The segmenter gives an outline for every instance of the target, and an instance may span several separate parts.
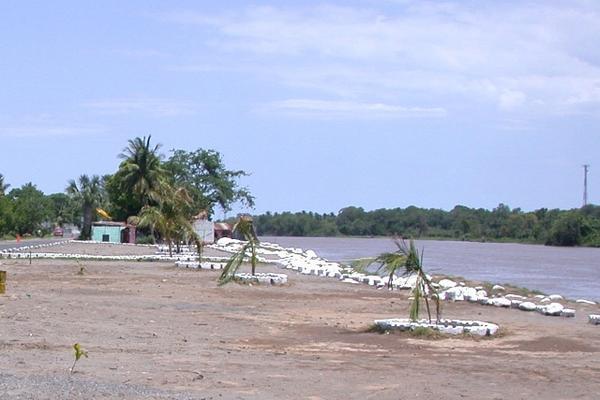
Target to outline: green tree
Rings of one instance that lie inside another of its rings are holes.
[[[120,192],[132,193],[140,207],[156,204],[160,199],[160,195],[166,180],[166,172],[162,166],[161,157],[158,152],[161,146],[160,144],[153,146],[151,144],[151,136],[141,138],[137,137],[128,141],[128,145],[119,156],[123,159],[116,174],[113,178]]]
[[[233,204],[239,202],[248,207],[254,207],[254,198],[247,188],[239,185],[239,179],[249,174],[242,170],[231,170],[227,169],[219,152],[212,150],[197,149],[196,151],[173,150],[172,155],[165,163],[165,167],[175,185],[185,187],[189,192],[193,200],[193,205],[197,210],[206,209],[211,216],[214,212],[214,205],[218,206],[226,213],[230,211]]]
[[[61,226],[66,223],[70,223],[79,224],[81,220],[82,214],[81,206],[68,195],[64,193],[55,193],[47,196],[51,209],[51,220],[56,224]]]
[[[4,196],[5,195],[7,190],[10,186],[10,185],[4,182],[4,177],[1,173],[0,175],[0,196]]]
[[[164,192],[160,196],[160,202],[156,205],[148,205],[144,206],[137,217],[130,218],[129,222],[133,223],[141,227],[147,227],[159,234],[167,244],[169,248],[169,253],[172,257],[172,246],[174,241],[178,242],[191,240],[195,242],[200,252],[201,250],[201,245],[190,221],[190,217],[189,206],[192,201],[184,188],[174,189],[170,187],[163,187]]]
[[[47,221],[50,216],[50,209],[48,201],[43,192],[37,189],[35,185],[31,183],[27,183],[21,187],[10,191],[8,198],[12,203],[13,214],[12,212],[14,229],[18,234],[36,234],[43,228],[42,224]]]
[[[0,196],[0,236],[5,235],[10,233],[14,230],[13,213],[13,205],[7,196]]]
[[[76,202],[79,204],[83,217],[83,221],[81,233],[81,239],[88,240],[91,238],[91,225],[94,218],[94,212],[95,208],[100,206],[105,198],[105,194],[103,181],[98,175],[94,175],[90,178],[89,176],[84,174],[79,177],[77,182],[71,179],[66,189],[67,194]]]
[[[553,223],[546,244],[560,246],[576,246],[582,244],[582,239],[587,228],[585,224],[584,217],[574,210],[563,214]]]

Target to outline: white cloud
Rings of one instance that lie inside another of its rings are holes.
[[[508,110],[514,109],[524,104],[526,100],[526,96],[523,92],[519,91],[509,90],[505,90],[500,94],[499,101],[499,105],[501,109]]]
[[[279,111],[288,114],[303,116],[344,117],[359,118],[379,118],[383,117],[388,118],[425,117],[442,117],[446,115],[446,111],[442,108],[404,107],[402,106],[378,103],[365,103],[345,101],[334,101],[314,99],[289,99],[268,104],[265,109],[267,111]]]
[[[114,98],[112,99],[102,99],[94,100],[83,103],[84,107],[94,110],[103,114],[114,115],[137,113],[141,113],[159,117],[170,117],[195,114],[200,107],[195,103],[163,98]]]
[[[170,22],[198,26],[213,32],[213,37],[203,43],[224,58],[229,54],[231,66],[237,66],[240,58],[245,59],[245,71],[287,86],[338,95],[341,100],[363,101],[374,98],[386,103],[415,104],[439,104],[444,101],[448,110],[458,103],[472,108],[484,106],[494,108],[502,113],[525,111],[543,115],[577,112],[584,106],[600,109],[600,49],[592,44],[600,42],[600,3],[582,1],[564,2],[411,2],[371,3],[373,9],[329,6],[285,8],[259,7],[217,15],[210,15],[194,12],[173,12],[162,17]],[[186,71],[186,65],[175,67]]]

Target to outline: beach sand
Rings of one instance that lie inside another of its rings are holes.
[[[3,260],[0,269],[8,271],[7,294],[0,297],[0,399],[179,398],[183,399],[400,399],[417,398],[464,399],[597,399],[600,392],[600,327],[587,324],[587,314],[600,312],[598,306],[569,305],[578,310],[575,318],[549,317],[538,314],[467,303],[443,303],[445,318],[479,319],[501,324],[504,335],[493,339],[454,338],[438,340],[416,339],[403,334],[382,334],[365,332],[376,318],[407,317],[408,291],[378,290],[365,285],[344,284],[337,280],[301,275],[288,270],[290,285],[273,287],[231,284],[218,288],[216,271],[180,269],[169,263],[44,260]],[[90,356],[80,360],[71,376],[68,371],[73,361],[73,343],[80,343]],[[273,266],[260,266],[260,272],[283,272]],[[84,275],[77,273],[83,265]]]

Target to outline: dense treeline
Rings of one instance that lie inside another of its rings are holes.
[[[159,150],[161,145],[152,145],[150,137],[137,137],[129,141],[119,156],[122,160],[115,173],[102,176],[84,174],[68,182],[63,193],[46,195],[31,182],[12,190],[0,173],[0,237],[13,238],[17,235],[29,235],[42,236],[48,234],[56,227],[72,224],[81,228],[81,239],[90,239],[92,222],[100,217],[134,223],[152,242],[156,237],[170,242],[178,240],[190,240],[194,234],[191,225],[192,218],[201,212],[210,217],[217,207],[227,213],[236,202],[253,207],[254,199],[247,188],[239,185],[239,179],[247,175],[246,171],[226,169],[220,152],[208,149],[198,149],[194,151],[171,150],[171,155],[165,160]]]
[[[259,235],[296,236],[386,236],[395,235],[418,238],[440,238],[481,241],[515,241],[567,246],[585,245],[590,246],[600,246],[600,206],[589,205],[580,209],[569,210],[547,209],[543,208],[532,212],[525,212],[518,208],[513,209],[503,204],[491,210],[470,208],[456,205],[451,211],[413,207],[366,211],[359,207],[346,207],[337,214],[321,214],[309,212],[288,213],[267,213],[256,217],[256,227]]]

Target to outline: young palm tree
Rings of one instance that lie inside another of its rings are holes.
[[[424,299],[430,323],[432,321],[428,295],[431,296],[436,306],[436,321],[439,321],[441,314],[440,304],[436,289],[433,286],[431,281],[427,276],[423,268],[423,260],[416,247],[412,239],[407,247],[405,240],[393,239],[398,249],[396,252],[388,253],[383,253],[374,260],[381,264],[389,273],[389,277],[388,286],[391,287],[393,278],[398,270],[403,269],[403,276],[416,275],[416,279],[415,286],[412,291],[413,298],[409,313],[410,320],[415,320],[419,319],[420,308],[421,300]]]
[[[250,252],[250,258],[252,275],[255,275],[256,265],[258,260],[256,252],[256,249],[259,244],[259,240],[255,231],[253,223],[253,219],[249,216],[241,216],[233,228],[233,232],[237,232],[243,236],[246,241],[246,243],[241,250],[234,254],[228,261],[219,279],[219,285],[223,285],[233,280],[237,271],[243,262],[246,254]]]
[[[158,205],[145,205],[138,216],[130,218],[129,222],[133,223],[141,227],[149,227],[152,231],[156,230],[168,245],[170,257],[172,254],[172,247],[174,240],[178,243],[182,241],[186,241],[190,239],[195,242],[199,252],[201,247],[198,236],[194,230],[189,217],[190,214],[188,210],[191,200],[185,189],[181,188],[177,189],[173,189],[169,186],[164,186],[161,191]]]
[[[159,143],[153,147],[150,145],[151,136],[146,137],[137,137],[128,141],[128,145],[119,156],[124,160],[121,164],[117,173],[120,176],[122,189],[134,193],[142,206],[146,206],[153,202],[157,202],[163,189],[166,174],[161,162],[161,157],[158,152],[161,146]]]
[[[105,196],[104,191],[104,187],[102,179],[98,175],[93,175],[91,178],[84,174],[79,177],[77,182],[74,180],[70,180],[66,190],[67,194],[76,201],[81,203],[83,216],[83,223],[81,235],[82,239],[87,240],[91,238],[91,227],[93,216],[93,210],[102,203]]]

